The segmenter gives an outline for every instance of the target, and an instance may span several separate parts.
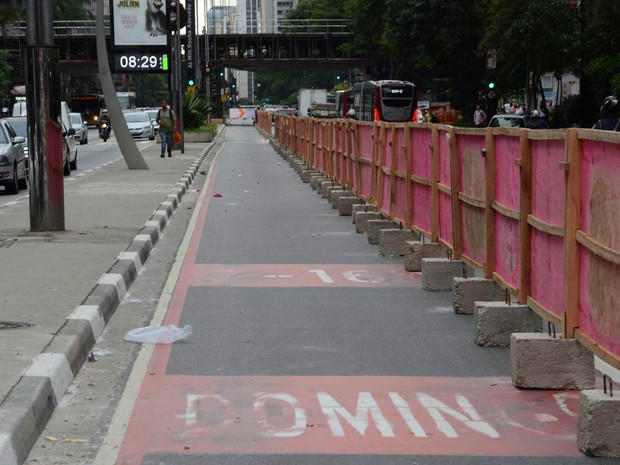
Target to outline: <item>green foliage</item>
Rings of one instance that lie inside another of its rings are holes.
[[[185,128],[187,132],[206,133],[210,133],[214,138],[217,134],[217,126],[214,124],[204,124],[196,128]]]
[[[54,20],[82,20],[87,19],[91,16],[85,7],[91,4],[91,0],[53,0],[53,12]]]
[[[184,128],[189,129],[193,129],[201,127],[208,116],[211,113],[212,109],[207,99],[193,94],[194,93],[185,93],[183,99],[183,120]]]
[[[9,56],[9,52],[5,50],[0,50],[0,95],[7,95],[10,90],[11,86],[11,81],[10,77],[13,70],[13,66],[9,65],[7,61]]]

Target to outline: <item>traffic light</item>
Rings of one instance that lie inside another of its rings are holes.
[[[188,82],[188,86],[193,86],[195,85],[195,81],[193,79],[189,79]]]
[[[168,6],[167,10],[168,14],[168,27],[171,32],[177,29],[176,14],[177,0],[168,0]],[[180,25],[179,29],[186,27],[188,18],[188,16],[182,3],[179,3]]]
[[[491,90],[495,88],[495,82],[493,81],[489,81],[487,85],[489,90]]]

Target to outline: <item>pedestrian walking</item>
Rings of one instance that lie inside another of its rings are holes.
[[[167,151],[168,157],[172,157],[173,136],[175,119],[176,119],[174,111],[169,107],[166,99],[163,99],[161,103],[161,107],[157,114],[156,121],[160,126],[159,132],[161,140],[161,152],[160,157],[164,158]]]
[[[487,117],[486,113],[482,110],[480,105],[477,105],[476,109],[474,113],[474,121],[475,127],[479,128],[484,127]]]

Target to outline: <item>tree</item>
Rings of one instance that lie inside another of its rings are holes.
[[[53,0],[53,14],[54,20],[62,20],[66,21],[73,20],[84,20],[90,18],[91,16],[90,12],[85,8],[92,3],[90,0]]]
[[[577,8],[564,0],[490,0],[489,23],[479,48],[481,52],[491,49],[497,50],[497,79],[501,90],[513,92],[518,89],[525,87],[529,106],[537,106],[540,100],[546,113],[546,108],[541,78],[545,72],[560,72],[577,68],[579,36],[579,20]]]
[[[596,97],[600,102],[609,94],[620,95],[620,39],[615,32],[620,21],[620,4],[615,0],[590,0],[589,9],[584,12],[586,23],[584,38],[584,51],[586,58],[588,71],[592,78],[594,88],[598,90]]]

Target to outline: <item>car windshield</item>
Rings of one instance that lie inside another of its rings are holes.
[[[78,114],[70,114],[70,119],[72,124],[77,124],[81,125],[82,124],[82,120],[80,115]]]
[[[28,137],[27,124],[27,119],[25,118],[15,118],[13,119],[8,119],[9,123],[14,130],[17,135],[20,136],[27,138]]]
[[[124,114],[125,120],[129,123],[139,123],[150,122],[150,120],[147,114],[145,113],[126,113]]]
[[[156,117],[159,110],[153,110],[155,111],[150,111],[146,112],[148,116],[149,116],[152,121],[156,121]]]

